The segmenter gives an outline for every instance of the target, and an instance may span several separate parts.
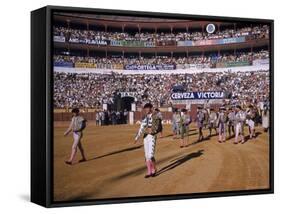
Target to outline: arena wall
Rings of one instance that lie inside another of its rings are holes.
[[[56,110],[54,113],[54,117],[53,117],[55,122],[62,121],[70,121],[72,116],[71,112],[63,112],[62,110],[58,111]],[[161,111],[163,118],[163,123],[165,124],[167,124],[171,123],[172,116],[173,112],[165,111]],[[96,116],[96,112],[92,112],[90,111],[88,112],[83,112],[81,113],[86,120],[91,121],[95,121]],[[138,123],[143,117],[144,116],[144,112],[142,111],[138,111],[134,112],[134,123]],[[197,109],[198,105],[196,104],[192,104],[190,107],[190,113],[193,121],[194,119],[195,121]],[[218,104],[213,104],[209,106],[215,109],[217,111],[220,105]],[[185,108],[185,105],[176,105],[175,107],[179,109],[184,108]]]
[[[70,121],[72,116],[71,112],[54,112],[54,121]],[[95,121],[96,116],[96,112],[84,112],[80,114],[87,120],[90,121]],[[134,112],[134,123],[136,123],[141,120],[144,115],[144,112],[140,112],[136,111],[138,112]],[[162,112],[164,122],[166,123],[167,120],[171,120],[172,114],[172,112]]]

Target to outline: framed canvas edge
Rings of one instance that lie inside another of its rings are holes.
[[[153,12],[141,11],[119,10],[104,9],[60,6],[47,5],[46,8],[47,12],[46,23],[46,84],[46,106],[47,135],[46,142],[46,169],[47,173],[46,186],[46,207],[58,207],[73,206],[90,205],[109,204],[124,203],[147,202],[154,201],[177,200],[187,199],[208,198],[218,197],[241,196],[249,195],[272,194],[274,193],[274,19],[243,18],[237,17],[214,16],[192,15],[188,14]],[[98,13],[117,15],[150,16],[172,18],[190,18],[199,20],[203,19],[227,21],[258,22],[268,24],[270,25],[270,162],[270,177],[269,175],[270,188],[266,189],[230,191],[198,193],[186,194],[170,195],[154,196],[134,197],[103,199],[95,199],[79,201],[68,201],[58,202],[53,200],[53,187],[54,189],[53,180],[53,122],[52,89],[53,84],[52,73],[53,69],[52,66],[52,52],[53,48],[52,35],[52,16],[53,12],[59,12],[57,11],[63,12]]]

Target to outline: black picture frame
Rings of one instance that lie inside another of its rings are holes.
[[[187,199],[196,198],[221,197],[274,193],[274,21],[267,19],[259,19],[245,18],[195,15],[164,13],[149,12],[114,10],[71,7],[51,6],[47,6],[31,12],[31,202],[47,207],[77,206],[83,205],[104,204],[151,201]],[[52,71],[53,67],[52,56],[53,45],[52,36],[52,14],[58,12],[65,12],[90,13],[109,15],[125,15],[147,17],[175,18],[180,19],[207,20],[214,21],[218,20],[223,21],[230,21],[260,23],[270,25],[270,160],[270,173],[269,177],[270,183],[270,188],[262,190],[243,190],[237,191],[215,192],[186,194],[153,196],[126,198],[118,198],[76,201],[56,202],[53,199],[53,133],[53,109],[52,92],[53,86]]]

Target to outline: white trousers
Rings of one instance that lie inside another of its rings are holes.
[[[235,142],[238,142],[238,138],[240,134],[243,141],[244,139],[244,134],[243,125],[241,123],[237,123],[239,124],[236,124],[235,129]]]
[[[80,143],[80,141],[82,137],[82,133],[80,132],[73,132],[73,141],[74,139],[72,147],[74,149],[78,148],[77,147]]]
[[[247,123],[249,126],[251,130],[252,128],[252,131],[255,127],[255,124],[253,120],[248,120]]]
[[[144,139],[144,147],[145,157],[146,161],[151,160],[154,158],[156,142],[156,136],[155,136],[148,134]]]

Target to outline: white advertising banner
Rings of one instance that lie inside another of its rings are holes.
[[[63,36],[54,36],[53,39],[54,42],[65,42],[65,37]]]
[[[132,112],[129,112],[129,124],[132,125],[134,124],[134,112],[130,111]]]
[[[263,63],[255,65],[249,66],[236,67],[220,68],[205,68],[197,69],[199,68],[187,69],[165,70],[127,70],[107,69],[85,68],[77,68],[61,67],[55,66],[54,68],[54,72],[76,73],[93,73],[106,74],[117,73],[126,75],[126,74],[130,75],[135,74],[178,74],[191,73],[212,72],[239,72],[260,71],[265,71],[269,70],[269,64],[261,64]]]

